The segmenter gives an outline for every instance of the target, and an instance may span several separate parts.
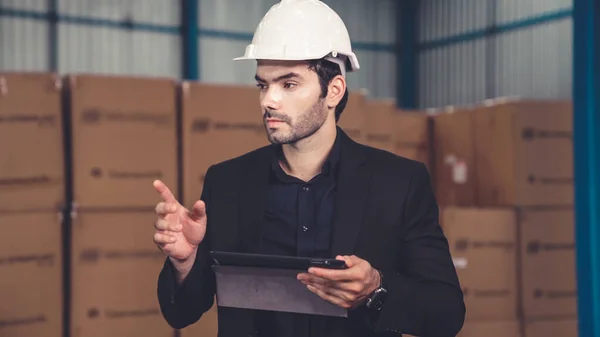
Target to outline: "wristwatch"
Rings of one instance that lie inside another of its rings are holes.
[[[378,270],[380,277],[380,284],[378,288],[371,294],[367,300],[366,305],[367,308],[372,310],[379,311],[382,309],[384,303],[387,296],[387,291],[385,287],[384,279],[383,274],[380,270]]]

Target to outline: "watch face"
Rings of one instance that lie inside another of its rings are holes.
[[[372,296],[368,304],[368,307],[373,309],[380,310],[383,305],[384,299],[386,292],[386,290],[382,288],[378,288]]]

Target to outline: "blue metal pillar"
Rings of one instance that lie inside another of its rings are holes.
[[[48,70],[52,72],[58,72],[59,55],[58,30],[58,0],[47,0],[47,15],[49,28],[48,31]]]
[[[498,0],[487,0],[487,26],[485,32],[485,39],[486,49],[485,58],[486,58],[485,65],[485,99],[491,99],[497,96],[496,82],[497,84],[496,75],[496,62],[497,64],[496,55],[497,53],[496,48],[496,42],[494,38],[498,33],[496,9],[498,8]]]
[[[396,43],[395,45],[397,58],[396,65],[397,70],[396,85],[396,101],[398,108],[405,109],[417,109],[418,64],[418,40],[417,32],[418,0],[404,0],[396,2],[397,13],[396,30]]]
[[[573,86],[574,121],[574,151],[576,242],[579,331],[581,337],[600,337],[600,107],[598,103],[600,95],[600,4],[595,0],[574,0],[573,15],[573,67],[574,71]]]
[[[182,0],[182,28],[182,66],[183,64],[182,78],[190,80],[198,80],[200,77],[199,62],[199,52],[198,33],[199,27],[198,4],[198,0]]]

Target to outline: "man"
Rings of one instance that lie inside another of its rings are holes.
[[[168,257],[158,279],[158,296],[164,317],[173,328],[182,328],[195,322],[213,305],[216,283],[211,267],[209,250],[301,256],[332,257],[345,261],[346,270],[311,269],[298,275],[298,281],[323,299],[349,310],[348,318],[343,318],[219,307],[219,336],[318,336],[329,337],[399,335],[435,337],[455,336],[462,327],[465,311],[462,294],[446,240],[438,223],[438,209],[430,184],[428,172],[423,164],[353,142],[337,125],[348,99],[345,72],[359,70],[358,60],[351,50],[349,35],[343,22],[329,7],[317,0],[283,0],[267,12],[243,58],[257,60],[256,78],[266,133],[271,145],[210,167],[207,172],[201,197],[189,211],[181,205],[161,181],[153,183],[163,200],[157,206],[154,241]]]

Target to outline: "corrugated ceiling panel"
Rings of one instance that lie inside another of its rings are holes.
[[[485,64],[486,44],[483,39],[473,41],[445,47],[429,50],[422,53],[419,58],[419,107],[424,108],[431,108],[449,105],[461,105],[468,104],[485,99],[486,81],[486,68]]]
[[[104,19],[119,20],[130,19],[137,22],[179,26],[181,14],[180,1],[164,0],[59,0],[59,12],[63,14]]]
[[[364,42],[394,43],[395,35],[395,0],[325,0],[324,2],[337,12],[344,21],[353,41]],[[203,29],[222,30],[252,34],[262,18],[271,7],[280,0],[201,0],[199,8],[200,25]]]
[[[125,74],[174,77],[180,77],[181,69],[180,38],[174,35],[135,31],[131,32],[122,29],[68,24],[59,24],[59,31],[59,68],[61,72],[87,72],[109,74]]]
[[[573,0],[498,0],[496,3],[496,13],[497,23],[505,23],[532,17],[535,16],[561,10],[571,9],[573,4]]]
[[[48,1],[44,0],[0,0],[0,7],[10,9],[27,10],[46,11],[47,7]]]
[[[25,19],[4,17],[0,17],[0,71],[47,71],[49,58],[48,35],[48,24],[44,21]]]
[[[572,70],[572,22],[570,18],[560,21],[511,32],[494,37],[496,45],[496,96],[520,96],[534,98],[571,98]]]
[[[233,84],[247,84],[251,85],[255,84],[254,78],[256,66],[256,62],[252,61],[233,61],[233,58],[243,55],[246,46],[248,42],[206,37],[199,38],[200,44],[200,73],[202,82]]]
[[[441,39],[472,32],[478,30],[484,29],[488,23],[488,1],[478,0],[421,0],[419,3],[419,41],[423,42]]]
[[[200,27],[205,29],[220,30],[224,30],[238,32],[253,33],[261,19],[271,6],[279,2],[279,0],[256,0],[252,1],[234,0],[203,0],[199,2],[199,15]]]

